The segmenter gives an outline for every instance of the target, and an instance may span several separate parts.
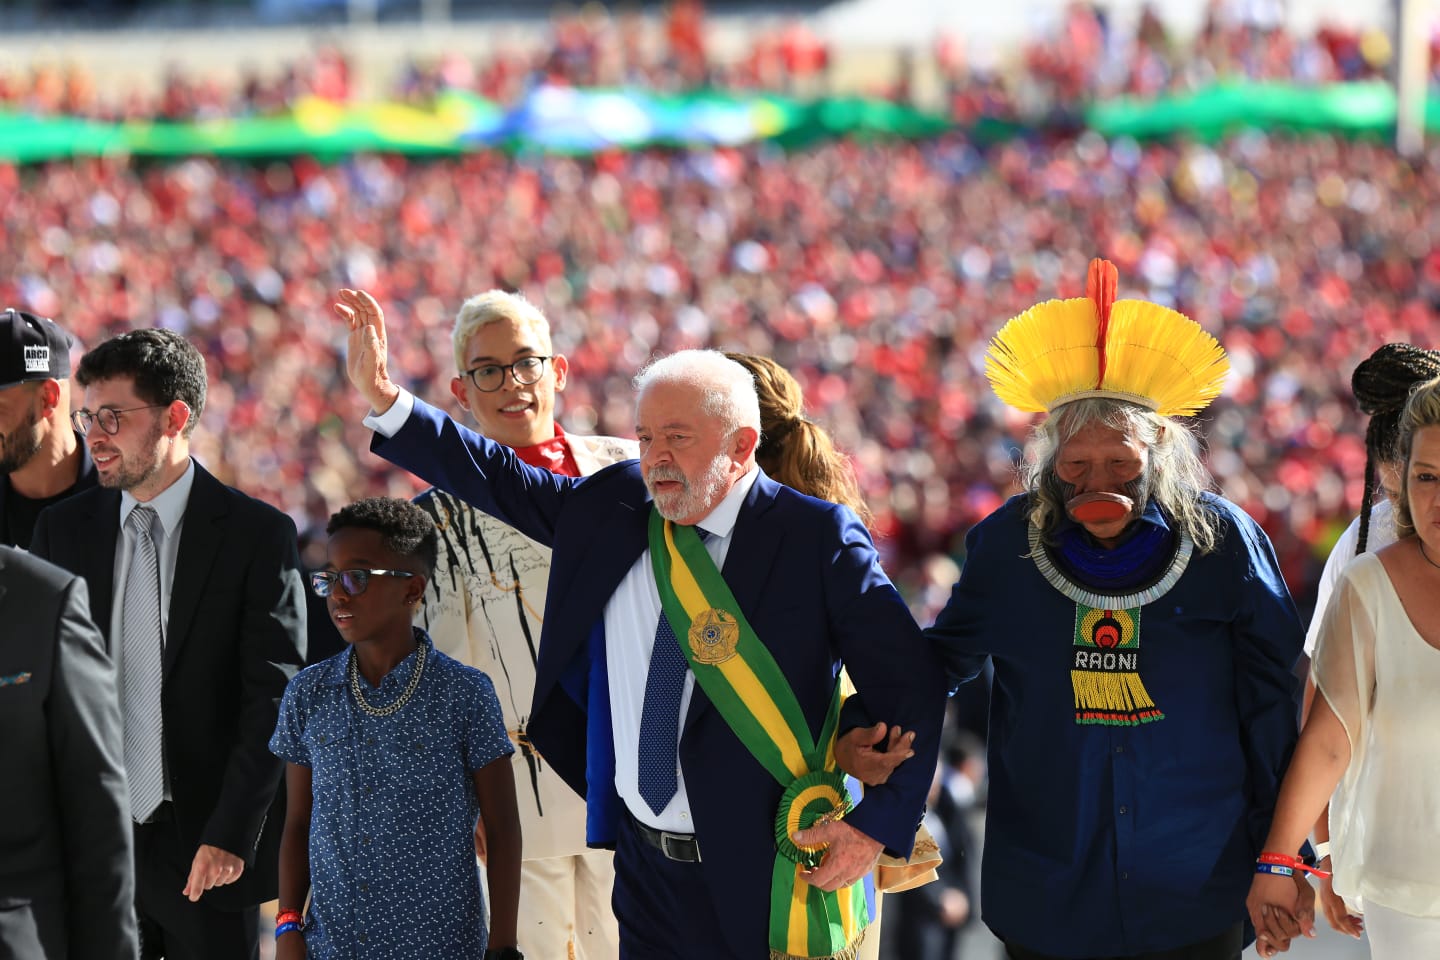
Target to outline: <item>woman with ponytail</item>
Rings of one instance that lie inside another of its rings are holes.
[[[769,358],[741,353],[726,353],[727,357],[745,367],[754,375],[761,416],[761,437],[756,456],[758,464],[773,479],[807,495],[850,507],[866,526],[870,526],[872,515],[860,494],[853,470],[847,457],[837,450],[825,429],[804,417],[804,395],[800,385],[784,367]]]

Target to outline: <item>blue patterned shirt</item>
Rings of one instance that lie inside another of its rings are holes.
[[[313,797],[309,845],[312,901],[304,932],[311,960],[441,957],[482,959],[487,939],[484,905],[471,835],[479,811],[471,773],[513,752],[492,683],[485,674],[436,652],[424,631],[415,630],[426,651],[425,670],[411,700],[390,716],[372,717],[358,708],[348,684],[349,649],[301,672],[287,685],[270,750],[282,760],[311,768]],[[360,677],[367,702],[381,708],[399,699],[411,679],[418,657],[414,652],[373,687]]]

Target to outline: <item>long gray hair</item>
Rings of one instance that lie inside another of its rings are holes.
[[[1048,540],[1065,514],[1066,486],[1056,472],[1056,459],[1062,445],[1091,423],[1098,423],[1121,432],[1147,448],[1150,460],[1141,487],[1154,499],[1174,528],[1189,535],[1200,553],[1210,553],[1217,547],[1222,526],[1218,515],[1204,505],[1201,495],[1213,487],[1213,479],[1200,458],[1198,441],[1187,426],[1129,402],[1108,398],[1085,398],[1059,406],[1036,430],[1021,476],[1031,496],[1030,519]]]

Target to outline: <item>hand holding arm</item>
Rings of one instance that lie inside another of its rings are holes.
[[[897,726],[887,729],[887,724],[880,722],[872,726],[852,729],[837,739],[835,747],[836,762],[844,772],[855,777],[868,786],[875,786],[887,782],[891,773],[907,759],[913,756],[914,731],[904,732]]]

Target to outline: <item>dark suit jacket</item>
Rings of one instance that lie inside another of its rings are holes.
[[[0,765],[8,785],[0,794],[0,957],[34,960],[67,957],[71,960],[128,960],[137,956],[131,829],[113,668],[89,614],[84,580],[10,547],[0,547],[0,748]]]
[[[184,519],[172,589],[164,659],[163,716],[164,742],[175,816],[182,849],[208,843],[242,857],[247,868],[238,882],[206,892],[205,901],[223,909],[236,909],[275,898],[278,880],[278,845],[284,818],[283,764],[267,750],[285,685],[302,663],[307,626],[294,523],[281,511],[221,484],[198,464]],[[41,513],[31,550],[81,575],[89,584],[97,624],[108,637],[114,600],[113,570],[119,529],[120,491],[100,488],[69,498]]]
[[[946,693],[939,667],[897,592],[881,570],[868,533],[849,509],[799,494],[760,474],[739,513],[723,574],[746,618],[785,674],[816,736],[843,660],[870,714],[916,730],[915,756],[882,787],[870,789],[846,821],[891,849],[909,854],[935,762]],[[554,549],[529,733],[541,754],[574,789],[588,797],[591,845],[613,843],[622,807],[614,790],[603,642],[594,639],[603,627],[604,608],[623,577],[646,549],[650,500],[636,461],[619,463],[587,478],[567,478],[527,466],[506,447],[489,441],[417,399],[414,412],[395,438],[374,437],[374,451]],[[770,879],[775,857],[775,816],[783,788],[748,752],[698,686],[683,725],[679,754],[703,860],[700,867],[735,953],[764,956]]]

